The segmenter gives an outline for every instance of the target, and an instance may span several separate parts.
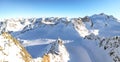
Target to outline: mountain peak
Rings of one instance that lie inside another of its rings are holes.
[[[66,49],[64,45],[65,44],[63,44],[61,39],[59,39],[57,40],[51,44],[49,46],[47,50],[48,50],[47,53],[46,52],[43,56],[43,62],[47,61],[50,62],[68,62],[69,60],[69,54]]]

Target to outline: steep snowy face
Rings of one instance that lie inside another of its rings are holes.
[[[7,33],[2,33],[4,34],[0,35],[0,62],[17,62],[15,61],[20,62],[30,62],[32,60],[31,57],[25,49],[20,45],[19,41],[18,41],[11,36],[11,35]]]
[[[81,37],[85,37],[85,36],[89,35],[89,32],[85,26],[86,25],[82,22],[81,18],[77,18],[76,20],[75,18],[73,22],[74,26],[74,27],[78,33],[79,33]]]
[[[70,59],[69,54],[66,49],[64,45],[63,44],[61,39],[58,39],[58,40],[52,43],[47,47],[46,52],[43,56],[43,62],[69,62]]]

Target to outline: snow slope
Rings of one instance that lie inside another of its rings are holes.
[[[2,33],[4,34],[0,35],[0,43],[1,41],[0,46],[0,62],[16,62],[14,61],[21,62],[28,62],[32,61],[32,58],[31,57],[27,52],[19,43],[19,42],[10,35],[7,33]]]

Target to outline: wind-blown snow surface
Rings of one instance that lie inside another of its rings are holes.
[[[117,19],[114,18],[114,17],[103,14],[98,14],[100,15],[87,16],[83,18],[69,18],[71,19],[63,18],[54,17],[46,18],[40,18],[22,19],[18,19],[16,23],[14,23],[14,19],[7,19],[6,22],[1,22],[1,28],[0,26],[1,32],[7,31],[5,32],[10,32],[14,37],[18,39],[21,43],[27,50],[31,55],[34,58],[38,58],[43,56],[45,52],[45,50],[49,44],[55,42],[56,39],[60,38],[62,39],[66,49],[69,55],[69,62],[113,62],[113,60],[109,53],[102,48],[99,47],[100,40],[99,42],[98,40],[99,39],[95,37],[99,36],[100,38],[107,37],[120,36],[120,24]],[[90,39],[86,39],[87,35]],[[13,21],[13,24],[12,22],[10,23],[9,21]],[[15,25],[16,26],[11,26],[11,25]],[[94,38],[95,39],[97,40],[93,40]],[[92,37],[93,39],[91,39]],[[11,28],[13,29],[10,29]]]

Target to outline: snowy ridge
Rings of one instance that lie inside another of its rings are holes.
[[[69,55],[69,54],[66,49],[64,45],[63,44],[61,39],[59,39],[55,42],[54,42],[48,46],[46,50],[47,50],[45,54],[43,56],[43,62],[47,62],[45,61],[52,62],[68,62],[70,60]],[[47,57],[49,58],[46,58]]]
[[[18,41],[13,38],[12,37],[12,36],[7,33],[2,33],[4,34],[0,35],[0,43],[1,41],[0,46],[0,62],[16,62],[14,61],[21,62],[29,62],[33,59],[31,57],[24,48],[20,45]]]

